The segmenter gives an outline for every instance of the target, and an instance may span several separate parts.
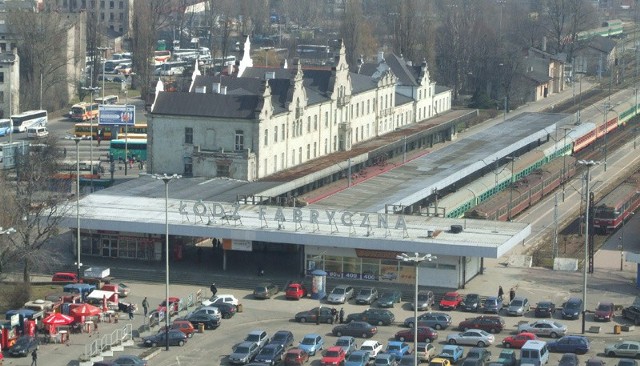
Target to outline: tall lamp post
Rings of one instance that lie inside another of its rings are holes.
[[[563,160],[562,183],[562,202],[566,201],[565,200],[565,191],[566,181],[568,176],[566,172],[566,157],[567,153],[563,151]],[[572,130],[572,128],[565,128],[567,127],[563,128],[564,132],[563,150],[567,146],[566,144],[567,132]]]
[[[76,144],[76,215],[77,233],[76,231],[77,239],[77,263],[76,261],[77,269],[77,274],[78,278],[81,278],[81,265],[82,267],[81,258],[81,244],[80,221],[80,207],[79,202],[80,194],[79,159],[79,143],[82,138],[75,136],[71,138]]]
[[[405,263],[412,263],[415,268],[415,282],[414,305],[414,323],[413,327],[414,333],[414,350],[413,354],[414,358],[414,366],[419,366],[417,349],[418,343],[418,300],[419,268],[420,263],[424,261],[428,261],[430,262],[437,259],[437,257],[430,254],[420,255],[419,253],[415,253],[411,256],[405,253],[402,253],[396,257],[396,259]]]
[[[620,250],[620,271],[623,271],[624,265],[624,250],[625,230],[625,218],[623,218],[622,223],[621,234],[619,238],[620,242],[619,248]],[[630,218],[635,213],[630,211],[629,216]],[[637,191],[636,194],[638,194]]]
[[[515,156],[513,155],[509,157],[506,158],[511,161],[510,184],[509,186],[510,192],[509,198],[508,215],[508,221],[511,221],[512,217],[511,216],[512,204],[513,188],[514,180],[515,176],[514,167]]]
[[[9,87],[8,100],[9,107],[8,108],[8,117],[10,121],[9,143],[12,143],[13,129],[13,122],[11,118],[12,110],[12,99],[13,89],[12,84],[11,71],[15,62],[15,55],[12,53],[10,53],[6,60],[3,60],[2,63],[8,65],[8,83]]]
[[[609,103],[605,103],[603,107],[604,109],[603,114],[604,112],[604,172],[608,171],[607,170],[607,144],[608,126],[607,115],[609,107],[610,109],[610,105]]]
[[[104,104],[105,90],[105,83],[106,75],[105,77],[106,65],[106,51],[111,50],[111,48],[109,47],[97,47],[97,50],[101,51],[105,51],[105,56],[103,61],[102,62],[103,66],[102,81],[102,94],[103,102]]]
[[[181,175],[174,174],[170,176],[166,174],[160,175],[155,173],[152,177],[155,179],[164,181],[165,187],[165,282],[166,289],[165,310],[165,319],[166,323],[165,332],[166,350],[169,350],[170,305],[169,300],[169,231],[168,208],[168,201],[169,193],[168,186],[170,182],[181,178]]]
[[[582,323],[582,334],[585,334],[586,315],[587,301],[587,286],[588,260],[589,232],[589,213],[590,207],[589,196],[590,194],[589,189],[590,173],[591,167],[599,164],[600,163],[592,160],[580,160],[578,163],[587,167],[585,182],[585,200],[586,204],[585,215],[585,238],[584,253],[583,276],[583,300]]]

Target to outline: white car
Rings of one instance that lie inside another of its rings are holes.
[[[373,340],[367,340],[362,343],[362,344],[359,349],[361,351],[368,351],[370,356],[370,359],[375,359],[378,354],[378,353],[382,351],[383,346],[380,342]]]
[[[464,332],[458,333],[449,334],[447,337],[447,343],[454,345],[458,344],[461,345],[468,345],[480,347],[485,347],[491,345],[495,339],[494,335],[491,334],[479,329],[471,329]]]
[[[548,336],[552,338],[557,338],[566,335],[567,331],[567,326],[555,321],[551,320],[540,320],[530,323],[525,323],[518,325],[517,333],[527,332],[535,334],[537,336]]]
[[[238,299],[233,295],[229,294],[223,294],[219,295],[213,296],[210,299],[202,301],[202,305],[205,306],[209,306],[213,304],[215,304],[226,303],[231,304],[237,307],[239,303]]]

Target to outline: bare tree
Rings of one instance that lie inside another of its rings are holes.
[[[427,15],[432,13],[432,6],[431,2],[425,2],[418,0],[407,0],[396,3],[396,9],[392,14],[394,50],[395,54],[402,54],[407,60],[411,60],[417,62],[426,59],[433,60],[433,46],[435,42],[431,19]]]
[[[548,36],[552,46],[552,50],[556,53],[566,52],[567,45],[573,45],[573,40],[576,39],[576,34],[580,31],[586,29],[595,25],[593,11],[587,1],[583,0],[548,0],[545,15],[545,22]]]
[[[49,239],[59,235],[59,227],[64,215],[70,207],[63,189],[63,182],[59,186],[52,178],[59,170],[60,150],[53,136],[43,144],[33,145],[29,148],[28,152],[17,156],[16,163],[16,169],[17,177],[15,181],[9,182],[6,174],[4,175],[5,187],[0,193],[4,207],[13,213],[4,224],[15,228],[16,233],[8,237],[9,243],[8,250],[1,254],[21,268],[24,282],[29,284],[31,271],[38,265],[47,266],[52,264],[52,253],[42,249]]]
[[[348,64],[355,65],[360,55],[364,55],[373,54],[377,48],[377,41],[373,38],[372,27],[363,14],[362,0],[346,0],[341,30],[341,35],[346,46],[347,60]]]

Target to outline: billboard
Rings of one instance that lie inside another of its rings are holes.
[[[131,126],[135,124],[135,105],[99,105],[99,125],[131,125]]]

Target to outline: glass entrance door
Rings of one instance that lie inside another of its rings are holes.
[[[102,256],[105,257],[111,257],[115,258],[119,255],[117,253],[118,247],[118,241],[114,238],[102,238]]]

